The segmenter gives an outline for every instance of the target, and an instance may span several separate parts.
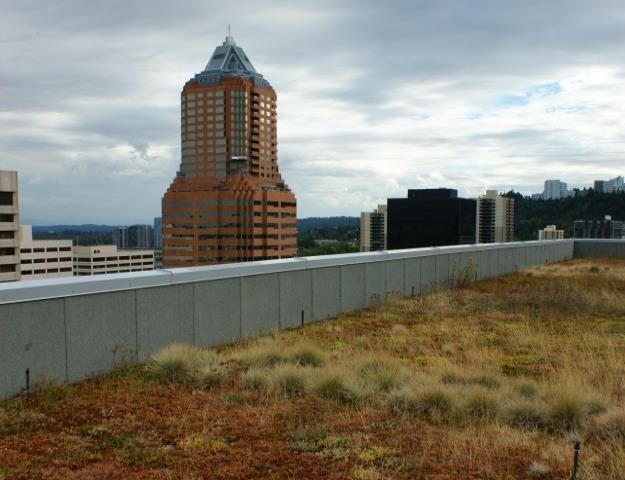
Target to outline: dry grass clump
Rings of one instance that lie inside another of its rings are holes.
[[[524,399],[520,399],[506,406],[502,414],[503,420],[509,425],[513,427],[531,430],[538,429],[544,429],[548,425],[546,409],[544,405]]]
[[[451,391],[439,386],[428,386],[421,389],[414,386],[408,386],[390,394],[388,398],[388,404],[392,411],[402,414],[408,414],[421,417],[431,421],[443,420],[451,411],[454,405],[454,398]]]
[[[363,382],[366,387],[382,392],[388,392],[406,383],[410,378],[408,373],[397,360],[381,355],[370,355],[370,356],[357,362],[355,366],[355,371],[359,379]]]
[[[497,390],[501,388],[502,384],[501,380],[497,377],[492,375],[483,374],[475,376],[467,376],[451,371],[443,373],[440,380],[444,384],[464,386],[473,385],[481,386],[488,389]]]
[[[335,368],[321,372],[314,381],[314,390],[320,397],[343,404],[352,405],[357,403],[365,399],[368,393],[356,379],[341,369]]]
[[[625,445],[625,408],[613,408],[598,416],[594,419],[589,428],[589,435],[592,437],[607,441],[623,444]]]
[[[272,369],[269,374],[269,382],[268,384],[273,392],[279,394],[289,396],[301,395],[306,392],[307,387],[310,383],[311,379],[312,369],[290,364],[281,364]]]
[[[267,387],[269,382],[267,372],[266,370],[256,367],[252,367],[245,371],[241,375],[241,379],[244,387],[248,389],[255,390],[259,390],[263,389]]]
[[[187,385],[196,384],[205,388],[211,388],[219,383],[224,375],[224,368],[221,363],[219,356],[213,351],[180,344],[171,344],[153,355],[146,366],[146,373],[148,377],[167,384],[180,384]]]
[[[497,418],[501,408],[501,400],[497,395],[485,388],[476,386],[471,389],[462,403],[460,410],[466,417],[472,420],[483,421],[491,421]]]
[[[292,348],[288,353],[288,360],[302,366],[307,366],[319,368],[325,366],[327,362],[326,355],[320,350],[309,345],[300,345]]]
[[[247,368],[255,367],[258,368],[267,368],[272,367],[286,360],[283,349],[274,344],[270,344],[266,345],[256,345],[237,352],[234,356],[234,358],[242,363]]]

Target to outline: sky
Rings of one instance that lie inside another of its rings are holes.
[[[298,217],[356,215],[390,198],[405,196],[408,188],[456,187],[462,196],[477,196],[487,188],[533,193],[542,191],[544,179],[560,179],[575,187],[590,186],[595,179],[609,179],[625,172],[625,3],[618,1],[543,0],[507,1],[496,0],[254,1],[171,0],[86,2],[82,0],[0,0],[0,168],[19,171],[21,223],[41,224],[103,223],[110,224],[150,223],[160,212],[160,198],[174,177],[180,162],[180,92],[185,82],[203,69],[216,46],[222,43],[230,23],[234,39],[278,93],[278,160],[282,175],[298,198]]]

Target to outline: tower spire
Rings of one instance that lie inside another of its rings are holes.
[[[224,45],[236,45],[233,38],[231,34],[231,26],[232,25],[228,24],[227,29],[228,33],[225,40]]]

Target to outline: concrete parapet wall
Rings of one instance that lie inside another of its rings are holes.
[[[553,241],[453,246],[302,258],[97,276],[36,280],[0,284],[0,399],[19,392],[25,386],[25,369],[30,369],[32,382],[43,380],[76,381],[121,365],[146,360],[155,351],[173,341],[204,346],[216,346],[291,327],[383,303],[391,296],[410,296],[452,286],[459,281],[473,281],[513,272],[536,265],[561,261],[577,256],[608,256],[625,258],[625,241]]]

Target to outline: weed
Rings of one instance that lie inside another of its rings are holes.
[[[379,480],[381,477],[377,470],[372,468],[364,467],[356,467],[353,472],[354,480]]]

